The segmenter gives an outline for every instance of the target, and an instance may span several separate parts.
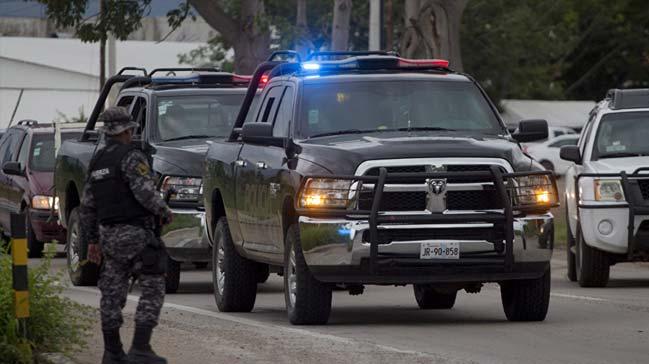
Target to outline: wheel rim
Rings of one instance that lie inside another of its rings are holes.
[[[224,250],[222,244],[218,244],[217,253],[217,260],[215,269],[216,277],[217,288],[219,295],[223,295],[225,280],[224,266],[225,262],[224,255]]]
[[[294,250],[291,250],[289,257],[288,267],[287,272],[288,292],[289,300],[291,307],[295,307],[296,299],[297,286],[296,267],[296,259]]]
[[[69,267],[70,271],[74,273],[78,270],[79,266],[80,259],[78,242],[79,238],[76,224],[71,229],[70,233],[70,237],[68,243],[68,252],[67,252],[69,259],[69,263],[70,261]]]

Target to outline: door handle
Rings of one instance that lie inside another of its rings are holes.
[[[261,162],[257,162],[256,165],[258,169],[265,169],[267,168],[267,164],[265,162],[259,161]]]
[[[236,166],[241,167],[245,167],[247,164],[245,160],[236,160],[235,163]]]

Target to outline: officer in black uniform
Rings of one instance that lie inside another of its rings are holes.
[[[103,263],[98,285],[102,295],[100,307],[105,349],[102,363],[167,363],[165,359],[155,354],[149,344],[153,328],[157,325],[160,312],[164,300],[166,252],[162,243],[154,233],[157,223],[170,223],[172,218],[171,212],[157,190],[147,156],[131,144],[133,132],[137,125],[125,108],[111,107],[101,114],[98,121],[103,122],[107,145],[97,152],[90,163],[88,181],[85,186],[80,208],[81,228],[81,238],[88,242],[88,259],[97,264]],[[119,330],[123,322],[121,311],[126,302],[129,284],[129,278],[136,274],[142,291],[135,317],[136,328],[132,346],[127,357],[122,348]]]

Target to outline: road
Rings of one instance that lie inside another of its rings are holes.
[[[649,363],[649,266],[645,264],[624,264],[613,267],[611,283],[606,289],[584,289],[566,280],[565,255],[556,250],[552,266],[552,293],[550,310],[546,321],[539,323],[511,323],[506,320],[501,307],[498,285],[488,285],[478,294],[460,293],[455,308],[443,311],[421,311],[416,306],[411,287],[368,287],[362,296],[351,296],[344,292],[335,292],[333,310],[329,325],[310,327],[288,325],[285,313],[281,278],[273,274],[268,283],[260,285],[254,312],[244,314],[228,314],[217,312],[212,295],[211,274],[209,270],[183,272],[179,293],[167,296],[162,321],[155,334],[154,347],[174,363],[323,363],[466,363]],[[66,292],[67,296],[82,303],[97,306],[99,296],[95,288],[71,287]],[[78,359],[86,364],[98,362],[101,345],[98,326],[90,340],[90,349],[80,354]],[[126,341],[132,329],[132,316],[137,298],[135,289],[127,305]],[[57,257],[53,269],[63,269],[65,260]]]

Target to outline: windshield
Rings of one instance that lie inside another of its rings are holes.
[[[48,172],[54,171],[55,164],[54,141],[54,134],[42,134],[40,135],[34,135],[32,139],[30,158],[29,162],[30,168],[32,171]],[[61,141],[80,137],[81,133],[76,132],[72,133],[61,133]]]
[[[164,141],[197,137],[203,138],[218,137],[224,137],[230,134],[232,128],[245,95],[242,93],[238,94],[199,96],[181,96],[159,97],[157,107],[157,130],[159,138]]]
[[[593,159],[638,156],[649,155],[649,116],[649,112],[625,112],[604,115],[601,120],[598,129],[594,148]]]
[[[306,84],[304,88],[300,120],[299,134],[304,138],[337,133],[343,131],[355,132],[401,130],[448,130],[471,131],[486,133],[498,133],[502,131],[502,127],[482,94],[472,83],[418,80],[406,81],[379,81]]]

